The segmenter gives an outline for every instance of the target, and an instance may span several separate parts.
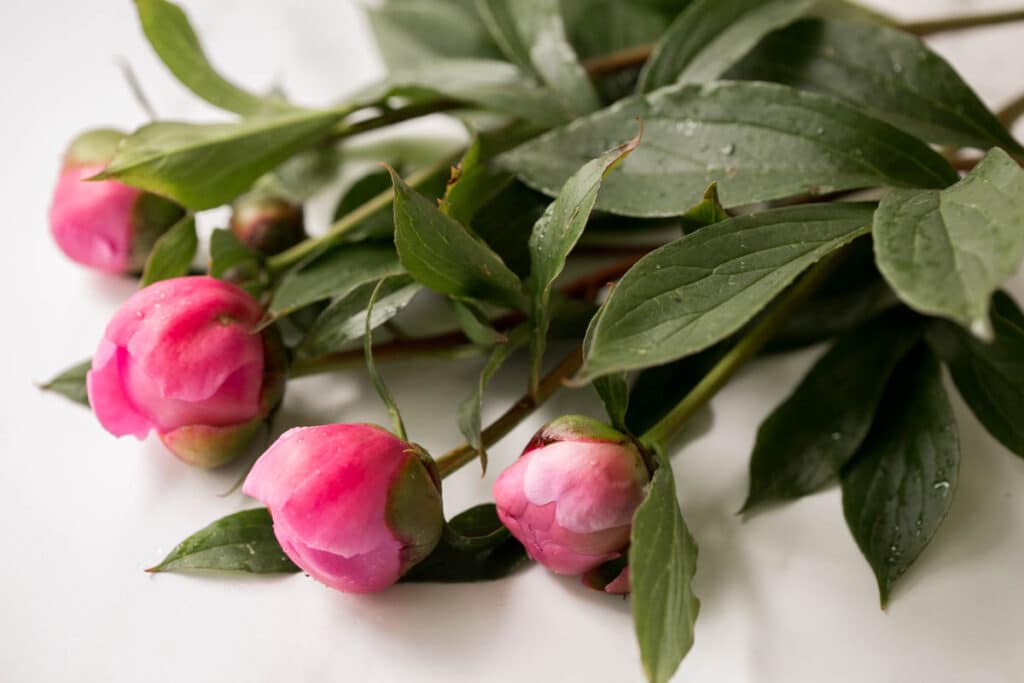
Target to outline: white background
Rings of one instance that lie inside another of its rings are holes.
[[[216,518],[252,504],[239,495],[217,497],[236,479],[237,469],[213,473],[189,469],[164,453],[158,444],[110,438],[86,411],[32,385],[91,353],[111,312],[133,289],[132,282],[93,275],[63,259],[49,239],[45,215],[63,147],[79,129],[100,124],[131,128],[145,121],[115,68],[115,56],[132,63],[161,115],[205,119],[221,116],[174,84],[145,43],[128,0],[4,0],[0,5],[0,70],[3,90],[0,135],[0,279],[4,311],[0,357],[0,682],[27,681],[518,681],[626,682],[642,680],[626,602],[597,594],[534,567],[498,584],[399,586],[380,595],[358,597],[332,592],[302,576],[240,580],[142,573],[180,539]],[[989,438],[956,398],[964,448],[960,488],[948,522],[895,595],[888,613],[879,611],[873,577],[845,529],[835,489],[743,524],[736,515],[747,485],[746,466],[757,423],[795,382],[816,351],[758,363],[715,399],[716,426],[674,458],[685,515],[701,545],[696,589],[703,602],[695,646],[676,679],[690,683],[909,682],[1012,682],[1024,677],[1024,590],[1024,464]],[[279,80],[301,103],[325,103],[381,74],[365,23],[355,3],[275,0],[187,0],[186,5],[218,65],[239,82],[262,89]],[[438,454],[460,442],[452,410],[478,372],[480,360],[385,367],[414,438]],[[998,106],[1023,88],[1024,26],[939,38],[934,42],[988,101]],[[361,370],[292,383],[284,409],[285,421],[386,420]],[[589,391],[567,391],[492,451],[495,468],[483,481],[471,466],[445,483],[449,513],[488,499],[493,477],[544,419],[572,410],[601,414]],[[906,0],[875,5],[908,18],[1021,4],[959,0]],[[497,379],[486,413],[493,417],[521,391],[521,367]],[[1011,289],[1024,301],[1024,283],[1019,277]]]

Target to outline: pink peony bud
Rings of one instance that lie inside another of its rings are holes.
[[[643,499],[650,476],[641,453],[628,437],[597,421],[581,416],[566,416],[550,422],[535,435],[518,460],[497,477],[493,490],[499,517],[513,535],[523,543],[532,558],[556,573],[579,575],[620,556],[628,545],[633,514]]]
[[[274,331],[258,334],[252,331],[264,313],[256,301],[238,287],[209,276],[175,278],[155,283],[131,295],[110,321],[93,359],[86,381],[91,405],[102,426],[116,436],[133,435],[141,439],[154,429],[171,452],[190,464],[211,467],[223,464],[243,452],[265,417],[281,400],[284,381],[283,351]]]
[[[297,244],[306,238],[304,226],[304,213],[301,205],[282,198],[258,195],[246,195],[233,204],[230,225],[232,231],[239,240],[251,248],[266,255],[275,255]]]
[[[118,131],[101,129],[86,132],[77,138],[68,149],[56,186],[50,210],[51,231],[56,242],[63,252],[74,261],[110,273],[140,272],[147,257],[157,239],[184,215],[184,209],[174,202],[113,180],[95,181],[86,180],[102,171],[113,157],[124,134]]]
[[[439,482],[428,456],[418,447],[401,440],[380,427],[367,424],[334,424],[291,429],[284,434],[259,458],[246,480],[242,491],[266,504],[272,516],[275,534],[286,554],[313,578],[333,588],[350,593],[367,593],[381,590],[395,583],[407,570],[430,554],[440,539],[444,525]]]

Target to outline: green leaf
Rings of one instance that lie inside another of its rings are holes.
[[[991,315],[994,333],[993,342],[985,345],[964,332],[961,328],[943,321],[935,321],[928,331],[928,340],[938,355],[948,366],[959,392],[976,417],[996,439],[1015,454],[1024,457],[1024,316],[1013,300],[1005,292],[997,292],[992,301]]]
[[[775,409],[760,426],[750,464],[750,489],[742,512],[747,513],[764,505],[792,500],[817,492],[835,479],[861,446],[870,429],[890,376],[900,362],[921,338],[922,326],[919,320],[905,309],[896,309],[879,316],[867,324],[840,338],[812,368],[786,400]]]
[[[214,229],[210,239],[210,259],[209,274],[214,277],[236,283],[256,298],[260,297],[264,288],[264,275],[262,271],[262,256],[241,242],[229,229]]]
[[[347,114],[348,108],[320,111],[295,111],[222,124],[195,124],[179,122],[158,122],[144,126],[125,139],[113,160],[96,179],[115,179],[173,199],[194,210],[210,209],[228,202],[248,190],[258,178],[302,150],[328,137],[336,124]]]
[[[578,115],[596,110],[600,105],[597,95],[567,38],[558,0],[477,0],[478,11],[494,40],[508,59],[550,87],[554,95],[562,101],[566,109]]]
[[[145,35],[158,56],[179,81],[196,95],[217,107],[245,116],[249,116],[291,108],[279,98],[258,96],[241,89],[221,76],[208,61],[201,44],[186,15],[177,5],[166,0],[134,0]]]
[[[375,286],[370,294],[364,318],[363,345],[366,367],[380,399],[384,403],[393,425],[395,433],[401,440],[408,441],[406,430],[397,403],[376,367],[372,352],[372,326],[374,319],[374,304],[387,282],[387,279],[381,279]]]
[[[297,350],[298,356],[310,358],[340,350],[346,344],[363,337],[370,297],[376,286],[376,282],[368,282],[333,301],[318,317],[303,339]],[[408,275],[401,275],[385,279],[373,309],[373,314],[370,324],[372,330],[391,319],[407,306],[421,289]]]
[[[395,190],[394,210],[395,232],[395,243],[403,267],[424,286],[443,294],[492,302],[516,308],[524,308],[524,297],[520,280],[488,246],[461,224],[442,213],[435,204],[409,187],[393,170],[392,179]]]
[[[951,66],[917,37],[892,29],[869,24],[811,20],[800,22],[770,35],[727,74],[728,78],[778,82],[801,89],[825,93],[848,101],[897,127],[932,143],[981,148],[1001,146],[1020,153],[1021,147]]]
[[[361,285],[403,272],[394,248],[389,245],[367,244],[355,244],[336,247],[309,262],[301,263],[285,275],[278,286],[271,301],[269,313],[272,317],[278,317],[292,312],[312,303],[330,298],[342,298]]]
[[[392,71],[383,82],[372,86],[358,94],[355,100],[359,105],[368,106],[384,102],[393,97],[408,97],[418,101],[426,99],[452,100],[465,105],[519,118],[546,126],[557,125],[572,119],[571,115],[549,89],[537,83],[528,75],[515,66],[506,62],[494,60],[462,58],[458,59],[437,59],[426,63],[413,62]]]
[[[943,191],[893,191],[884,198],[875,217],[873,229],[877,262],[880,270],[900,298],[911,307],[923,313],[945,317],[969,328],[980,338],[991,339],[988,311],[991,295],[1007,279],[1016,273],[1024,253],[1024,172],[1003,150],[993,149],[963,180]]]
[[[182,218],[157,240],[146,262],[140,285],[144,287],[159,281],[183,276],[188,274],[198,246],[198,240],[194,217],[189,214]]]
[[[508,342],[508,336],[494,328],[484,312],[471,302],[452,299],[451,304],[458,324],[469,340],[475,344],[487,346]]]
[[[44,384],[40,385],[40,389],[57,393],[79,404],[89,407],[89,402],[86,384],[86,377],[91,367],[92,361],[89,359],[68,368]]]
[[[475,57],[488,58],[499,58],[500,54],[476,12],[463,3],[446,0],[390,0],[378,6],[367,6],[366,9],[379,51],[389,69],[399,69],[405,65],[441,58]]]
[[[482,470],[486,474],[487,462],[487,454],[482,442],[481,429],[481,416],[483,397],[487,385],[509,356],[524,345],[528,338],[528,328],[523,325],[511,331],[506,342],[496,345],[483,369],[476,385],[469,396],[461,402],[458,408],[458,422],[460,431],[469,443],[479,454]]]
[[[658,470],[654,474],[647,497],[637,510],[633,521],[629,559],[632,612],[644,670],[651,683],[667,683],[693,644],[695,623],[701,604],[691,588],[696,569],[697,547],[680,512],[672,470],[664,454],[658,453]]]
[[[580,159],[595,157],[614,141],[622,139],[638,117],[645,121],[645,143],[622,164],[621,170],[607,180],[596,207],[617,214],[644,217],[681,215],[691,208],[692,199],[716,181],[724,206],[736,206],[806,193],[820,193],[875,186],[942,188],[957,180],[957,174],[941,156],[919,140],[836,99],[775,84],[743,82],[718,82],[704,85],[675,85],[646,95],[633,97],[528,142],[499,158],[499,162],[531,186],[552,196],[576,170]]]
[[[774,30],[792,22],[804,14],[815,4],[815,0],[695,0],[675,20],[655,47],[640,76],[637,92],[650,92],[660,87],[679,82],[699,83],[716,79],[754,47],[762,37]]]
[[[712,183],[704,193],[702,200],[680,217],[684,231],[690,232],[728,219],[730,216],[722,206],[719,197],[716,183]]]
[[[943,387],[939,363],[927,348],[922,346],[902,363],[890,382],[869,435],[853,461],[841,476],[844,514],[851,532],[877,578],[883,608],[887,604],[893,585],[909,568],[929,543],[949,510],[957,483],[960,454],[955,418]]]
[[[195,570],[207,570],[264,574],[273,573],[292,573],[300,571],[284,554],[274,534],[271,516],[265,508],[256,508],[235,513],[222,518],[190,536],[173,549],[161,562],[146,571],[153,572],[175,572]]]
[[[444,535],[436,548],[426,559],[415,565],[401,578],[399,582],[436,582],[443,583],[491,581],[503,578],[510,574],[528,561],[525,549],[499,521],[494,504],[483,504],[465,511],[449,521]]]
[[[531,297],[530,313],[531,325],[531,352],[530,389],[535,392],[539,382],[550,319],[550,301],[553,284],[564,268],[566,260],[584,231],[604,180],[614,167],[638,147],[642,135],[642,130],[636,137],[605,152],[597,158],[587,163],[567,181],[556,198],[534,226],[529,241],[531,260],[531,273],[527,284]]]
[[[663,364],[699,351],[732,334],[755,315],[810,265],[868,231],[873,206],[862,204],[828,204],[791,207],[730,219],[707,227],[671,243],[644,257],[626,273],[611,293],[592,332],[590,345],[580,376],[589,379],[614,372]]]

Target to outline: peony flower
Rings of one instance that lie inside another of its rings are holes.
[[[334,424],[292,429],[285,433],[259,458],[243,485],[244,493],[265,503],[272,515],[275,534],[285,553],[313,578],[333,588],[353,594],[380,591],[396,582],[404,572],[430,554],[440,539],[444,525],[439,482],[428,456],[418,447],[404,441],[378,426],[366,424]]]
[[[93,359],[87,382],[90,404],[103,427],[116,436],[134,435],[141,440],[154,430],[173,453],[190,464],[211,467],[225,463],[244,451],[270,411],[279,403],[284,388],[282,350],[272,329],[261,335],[253,331],[262,316],[262,309],[247,293],[233,285],[207,276],[175,278],[157,282],[135,293],[120,308],[109,323]]]
[[[86,180],[101,172],[113,157],[123,136],[122,132],[111,130],[93,130],[79,136],[67,151],[54,193],[49,215],[52,234],[58,246],[72,260],[105,272],[116,273],[140,272],[156,240],[184,215],[184,209],[174,202],[113,180],[91,181]]]
[[[260,195],[247,195],[237,200],[232,206],[230,227],[235,236],[244,244],[257,251],[266,255],[275,255],[297,244],[306,238],[304,226],[304,211],[301,205],[282,198]]]
[[[608,561],[620,557],[629,544],[632,516],[644,497],[649,474],[641,453],[628,437],[597,421],[581,416],[565,416],[547,424],[532,439],[518,460],[499,475],[493,490],[499,518],[525,547],[532,558],[556,573],[575,575],[583,574]]]

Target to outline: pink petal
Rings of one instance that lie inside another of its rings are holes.
[[[154,426],[147,417],[140,413],[124,391],[122,372],[126,353],[107,340],[102,340],[92,362],[92,368],[87,375],[87,389],[92,410],[106,430],[117,436],[133,435],[140,439],[144,438]]]

